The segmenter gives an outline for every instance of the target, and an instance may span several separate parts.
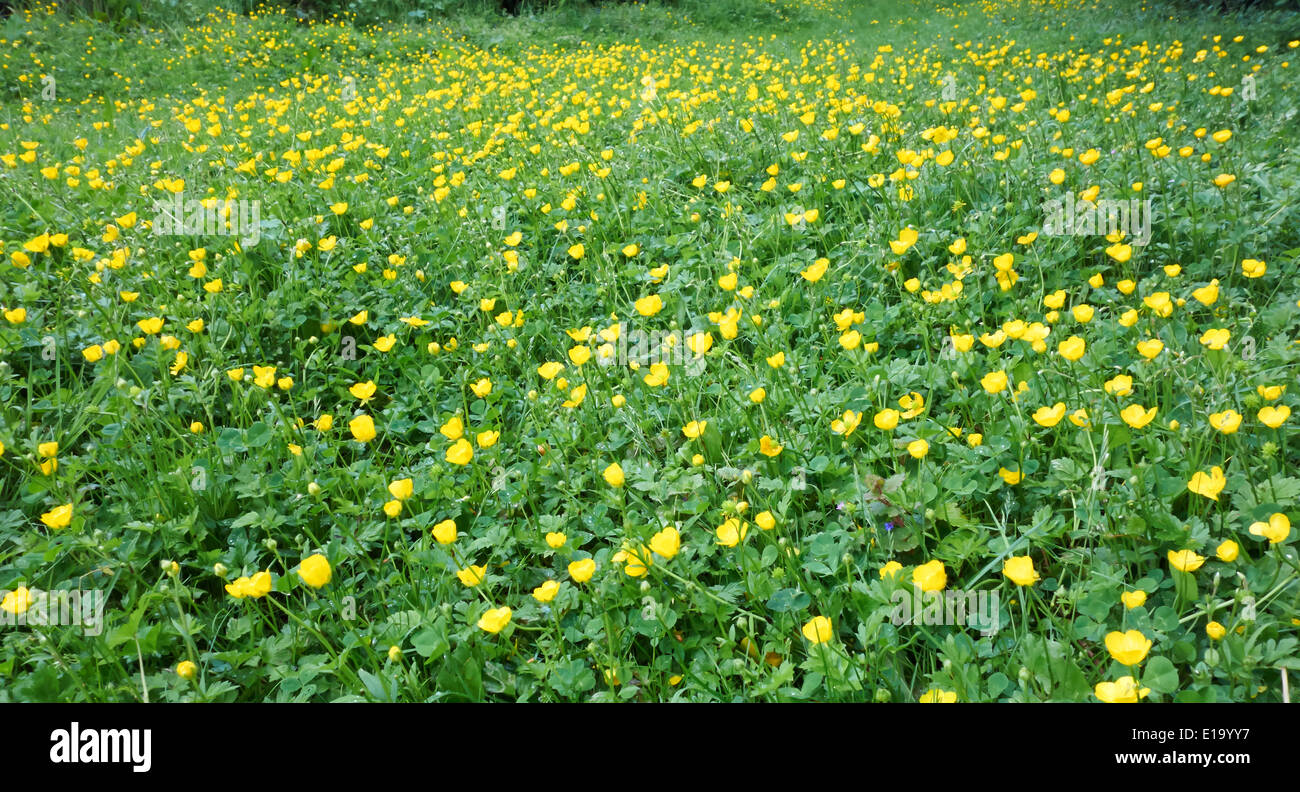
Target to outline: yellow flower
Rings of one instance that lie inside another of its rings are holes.
[[[593,559],[589,558],[569,563],[568,570],[571,577],[576,583],[584,583],[591,579],[596,569],[596,565]]]
[[[1138,630],[1130,630],[1123,633],[1116,631],[1112,631],[1105,636],[1105,644],[1108,651],[1114,660],[1126,666],[1134,666],[1140,664],[1147,655],[1153,643]]]
[[[1211,305],[1218,300],[1219,292],[1219,283],[1216,278],[1207,286],[1193,290],[1192,297],[1205,306]]]
[[[1228,563],[1235,561],[1239,553],[1239,545],[1234,541],[1230,540],[1226,540],[1219,545],[1216,550],[1216,557],[1223,562]]]
[[[17,615],[24,613],[28,610],[34,601],[31,591],[27,587],[23,586],[6,594],[2,602],[0,602],[0,608],[6,612]]]
[[[447,451],[445,455],[446,461],[458,465],[466,465],[473,459],[473,449],[469,441],[462,437],[455,442]]]
[[[742,521],[737,518],[733,517],[727,519],[716,531],[718,544],[728,547],[734,547],[747,536],[748,523]]]
[[[268,571],[261,571],[256,573],[250,578],[240,578],[244,581],[243,590],[244,596],[248,596],[255,599],[263,597],[270,592],[273,583],[272,577]]]
[[[569,349],[567,354],[572,363],[576,366],[581,366],[587,362],[591,357],[592,351],[590,347],[583,345],[579,345]]]
[[[1059,423],[1064,417],[1066,410],[1066,406],[1063,402],[1059,402],[1051,407],[1044,406],[1037,409],[1032,416],[1033,420],[1040,425],[1049,428],[1053,427]]]
[[[801,271],[801,276],[806,280],[814,283],[820,280],[825,274],[829,265],[829,260],[826,258],[819,258],[809,267]]]
[[[538,367],[537,372],[543,379],[550,380],[554,379],[564,368],[563,364],[551,361],[544,364]]]
[[[459,579],[465,586],[470,587],[476,586],[483,581],[486,571],[486,565],[470,565],[469,567],[457,571],[457,575]]]
[[[850,410],[846,410],[843,414],[841,418],[832,420],[831,424],[831,428],[834,433],[847,437],[853,433],[859,425],[863,415],[861,412],[857,412]]]
[[[1137,343],[1137,351],[1144,357],[1148,359],[1154,359],[1163,350],[1164,346],[1163,342],[1158,339],[1148,339]]]
[[[638,313],[644,316],[653,316],[662,310],[664,304],[662,298],[657,294],[653,294],[639,299],[635,301],[634,306]]]
[[[1207,635],[1213,640],[1217,641],[1222,639],[1226,633],[1226,628],[1220,623],[1216,621],[1207,622],[1206,631]]]
[[[1274,406],[1270,405],[1260,409],[1257,415],[1259,421],[1270,428],[1278,428],[1289,418],[1291,411],[1289,407],[1285,405]]]
[[[1271,385],[1269,386],[1261,385],[1257,387],[1257,393],[1264,399],[1268,401],[1273,401],[1278,399],[1282,396],[1286,389],[1286,385]]]
[[[1255,522],[1249,528],[1249,532],[1253,535],[1268,539],[1271,544],[1277,544],[1283,542],[1289,537],[1291,527],[1288,517],[1282,513],[1276,513],[1271,515],[1268,522]]]
[[[159,333],[163,327],[164,321],[162,318],[154,317],[138,321],[136,324],[146,335],[153,335]]]
[[[1209,474],[1198,471],[1193,475],[1187,486],[1189,491],[1217,501],[1219,494],[1226,485],[1226,478],[1220,466],[1214,466]]]
[[[935,688],[928,691],[918,699],[918,703],[957,703],[957,695],[955,691],[946,691]]]
[[[476,440],[480,448],[490,448],[498,442],[500,435],[500,431],[487,430],[477,433]]]
[[[910,455],[918,460],[923,458],[928,454],[929,446],[928,442],[923,439],[918,439],[907,444],[907,450]]]
[[[764,511],[758,513],[755,517],[755,523],[763,530],[773,530],[776,526],[776,520],[770,511]]]
[[[1206,559],[1193,551],[1185,549],[1178,551],[1168,551],[1167,558],[1171,566],[1176,569],[1183,572],[1190,573],[1195,571],[1203,565]]]
[[[911,247],[915,244],[919,237],[918,233],[915,229],[909,228],[905,228],[900,232],[898,240],[891,240],[889,243],[891,249],[895,255],[901,256]]]
[[[774,457],[780,454],[784,447],[768,435],[764,435],[760,440],[760,453],[770,457]]]
[[[1150,692],[1149,688],[1139,688],[1136,680],[1131,676],[1124,676],[1113,682],[1105,681],[1098,683],[1095,687],[1094,692],[1097,698],[1106,703],[1137,703],[1140,698],[1146,698]]]
[[[1135,429],[1140,429],[1144,427],[1152,421],[1156,415],[1157,411],[1157,407],[1146,408],[1138,404],[1131,404],[1124,408],[1120,413],[1121,417],[1126,424]]]
[[[749,393],[748,397],[751,402],[757,404],[763,402],[767,393],[764,388],[758,387]]]
[[[925,403],[923,396],[915,391],[901,397],[898,401],[899,405],[905,410],[900,417],[905,420],[909,420],[919,415],[923,412]]]
[[[1229,329],[1220,328],[1207,330],[1200,338],[1200,343],[1209,349],[1217,351],[1224,349],[1231,336]]]
[[[833,636],[833,624],[829,618],[822,616],[815,616],[802,627],[802,633],[807,640],[813,644],[820,644],[831,640]]]
[[[1063,357],[1071,361],[1077,361],[1083,356],[1086,350],[1086,344],[1084,340],[1077,336],[1073,336],[1061,342],[1058,346],[1058,353]]]
[[[260,366],[253,366],[254,382],[257,386],[267,389],[271,388],[274,384],[275,380],[276,367]]]
[[[540,586],[532,590],[532,595],[539,603],[548,603],[552,601],[560,589],[560,582],[553,580],[548,580]]]
[[[404,501],[410,498],[413,493],[413,478],[404,478],[406,479],[395,480],[388,485],[387,489],[393,497],[400,501]]]
[[[675,527],[669,526],[653,535],[649,544],[650,549],[665,559],[672,559],[680,550],[680,534]]]
[[[687,338],[687,345],[696,356],[700,356],[706,354],[713,345],[713,339],[711,333],[705,332],[693,334]]]
[[[1031,586],[1041,579],[1033,566],[1031,556],[1014,556],[1004,560],[1003,574],[1018,586]]]
[[[650,367],[650,372],[642,379],[649,387],[658,387],[663,385],[669,379],[669,369],[665,363],[652,363]]]
[[[1243,274],[1249,278],[1257,278],[1261,277],[1265,274],[1267,269],[1266,264],[1262,261],[1251,259],[1245,259],[1241,262]]]
[[[1007,374],[1003,371],[996,371],[987,374],[981,378],[981,385],[988,394],[996,394],[1006,389],[1008,381]]]
[[[638,550],[625,549],[622,554],[625,562],[624,571],[629,577],[645,577],[648,573],[648,568],[652,563],[652,554],[649,548],[643,546]]]
[[[376,435],[375,426],[372,418],[368,415],[361,415],[352,419],[349,423],[349,428],[352,435],[356,440],[362,443],[370,442]]]
[[[471,385],[471,389],[478,398],[483,398],[491,393],[493,386],[491,381],[486,378],[482,378]]]
[[[40,457],[45,458],[53,458],[58,454],[59,444],[56,440],[38,444],[37,450]]]
[[[196,664],[188,660],[179,662],[174,672],[180,677],[187,680],[191,680],[196,676],[198,668]]]
[[[41,522],[52,529],[60,529],[68,526],[73,516],[73,504],[67,503],[42,514],[40,517]]]
[[[947,578],[943,563],[938,560],[933,560],[919,566],[914,570],[912,578],[914,585],[920,587],[922,591],[940,591],[944,589],[947,582]]]
[[[1134,590],[1136,591],[1125,592],[1121,594],[1121,601],[1127,609],[1132,609],[1143,606],[1147,599],[1147,595],[1145,591],[1141,590]]]
[[[435,539],[441,544],[450,544],[454,542],[458,535],[456,523],[451,518],[438,523],[433,527],[432,532]]]
[[[373,343],[374,348],[381,352],[387,352],[391,350],[395,344],[396,340],[394,333],[376,339]]]
[[[896,577],[899,572],[904,568],[898,561],[891,560],[878,570],[879,576],[882,580],[888,577]]]
[[[708,421],[692,421],[685,425],[682,430],[684,435],[688,438],[694,439],[699,437],[704,431],[707,426]]]
[[[1001,477],[1007,485],[1014,485],[1020,483],[1023,479],[1023,473],[1019,471],[1012,471],[1004,467],[1001,467],[998,472],[1000,477]]]
[[[1229,409],[1223,412],[1213,413],[1209,415],[1209,422],[1213,428],[1224,434],[1231,434],[1237,431],[1243,419],[1242,415],[1234,410]]]
[[[462,438],[464,431],[464,426],[463,422],[459,416],[454,416],[441,426],[439,431],[449,440],[455,441]]]
[[[1120,397],[1126,396],[1132,393],[1132,388],[1133,380],[1131,376],[1122,374],[1104,382],[1104,388],[1107,393]]]
[[[766,361],[771,368],[779,368],[785,363],[785,353],[782,351],[766,358]]]
[[[890,431],[897,427],[900,419],[900,412],[891,408],[887,408],[876,413],[872,421],[876,427],[884,431]]]
[[[477,624],[479,628],[487,632],[494,634],[498,633],[508,625],[512,616],[512,610],[508,607],[500,607],[502,608],[490,609],[482,615]]]
[[[619,463],[615,462],[606,467],[602,474],[603,478],[611,487],[618,488],[624,487],[625,479],[624,471]]]
[[[332,577],[332,569],[327,559],[322,555],[318,553],[310,556],[300,563],[298,574],[306,584],[314,588],[320,588],[329,583]]]

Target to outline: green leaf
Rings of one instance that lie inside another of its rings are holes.
[[[1140,677],[1140,681],[1143,686],[1150,687],[1153,691],[1164,694],[1173,693],[1179,686],[1179,678],[1178,673],[1172,662],[1163,656],[1156,656],[1149,659]]]

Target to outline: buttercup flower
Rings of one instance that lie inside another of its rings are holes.
[[[912,577],[914,585],[927,592],[932,591],[940,591],[944,589],[947,582],[947,578],[943,563],[938,560],[933,560],[915,568]]]
[[[1018,586],[1031,586],[1041,579],[1035,570],[1030,555],[1007,558],[1004,562],[1002,571],[1005,576]]]
[[[827,642],[833,637],[833,626],[831,620],[823,616],[815,616],[803,626],[802,633],[807,640],[814,645]]]
[[[1282,513],[1276,513],[1270,516],[1268,522],[1254,522],[1248,529],[1252,535],[1267,539],[1272,544],[1278,544],[1285,541],[1290,536],[1291,526],[1288,516]]]
[[[955,691],[947,691],[939,689],[930,689],[918,699],[918,703],[957,703],[957,695]]]
[[[1105,645],[1112,658],[1123,665],[1132,666],[1140,664],[1147,655],[1153,642],[1137,630],[1131,630],[1122,633],[1117,631],[1109,632],[1105,637]]]
[[[1094,692],[1097,698],[1106,703],[1137,703],[1141,698],[1145,698],[1150,694],[1150,689],[1144,687],[1139,689],[1136,679],[1131,676],[1124,676],[1113,682],[1105,681],[1098,683],[1095,687]]]
[[[300,563],[298,574],[306,584],[314,588],[320,588],[329,583],[332,578],[332,568],[325,556],[318,553],[310,556]]]
[[[509,623],[512,617],[512,610],[508,607],[499,607],[501,608],[490,609],[483,614],[477,623],[478,627],[486,632],[494,634],[501,632]]]
[[[1135,590],[1122,593],[1121,600],[1125,607],[1129,609],[1140,607],[1145,604],[1147,597],[1146,591],[1140,590]]]
[[[591,579],[596,569],[596,565],[593,559],[588,558],[572,562],[568,565],[568,571],[571,577],[575,582],[584,583]]]
[[[1214,466],[1208,474],[1200,471],[1196,472],[1189,481],[1187,486],[1189,491],[1217,501],[1219,493],[1226,487],[1226,478],[1220,466]]]
[[[665,559],[670,559],[678,554],[680,547],[680,535],[675,527],[669,526],[653,535],[649,544],[651,550]]]
[[[1168,560],[1171,566],[1180,571],[1190,573],[1198,569],[1202,566],[1206,559],[1191,550],[1184,549],[1179,551],[1169,551],[1167,555]]]

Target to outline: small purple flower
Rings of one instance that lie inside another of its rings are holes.
[[[886,532],[890,532],[895,528],[893,522],[887,522],[883,525]]]
[[[842,502],[838,502],[836,507],[837,511],[843,511],[846,506],[846,502],[840,501]]]

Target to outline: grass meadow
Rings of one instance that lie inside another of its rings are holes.
[[[361,2],[342,15],[174,4],[156,15],[21,3],[0,24],[0,701],[509,701],[1280,702],[1300,671],[1300,570],[1292,521],[1300,519],[1300,202],[1300,11],[1285,2],[1224,9],[1168,0],[731,0],[711,3],[526,6],[518,17],[446,2],[395,15]]]

